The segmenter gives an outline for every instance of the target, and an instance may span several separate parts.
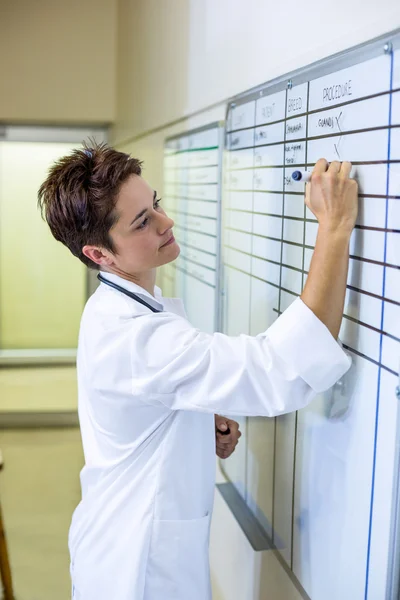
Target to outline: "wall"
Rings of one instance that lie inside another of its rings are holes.
[[[17,123],[85,124],[94,123],[108,123],[114,120],[115,112],[116,50],[117,0],[70,0],[66,2],[50,0],[3,0],[0,4],[0,64],[1,82],[0,105],[0,122]]]
[[[340,0],[329,6],[316,0],[307,1],[307,9],[303,11],[296,0],[288,0],[284,3],[261,0],[171,0],[161,3],[157,0],[119,0],[118,72],[117,84],[118,96],[115,125],[111,133],[113,144],[145,160],[144,176],[162,195],[163,175],[163,141],[166,136],[223,118],[225,111],[225,100],[236,93],[400,27],[400,5],[397,0],[382,0],[378,6],[375,0]],[[211,564],[213,576],[214,600],[296,600],[300,596],[272,552],[254,553],[217,491],[211,541]]]
[[[328,9],[326,5],[316,0],[309,0],[306,11],[301,11],[296,0],[281,3],[262,0],[170,0],[162,2],[158,0],[118,0],[118,56],[116,124],[111,135],[115,143],[120,144],[146,132],[166,125],[221,102],[238,92],[392,30],[400,25],[400,6],[397,0],[381,0],[378,9],[375,0],[339,0]]]

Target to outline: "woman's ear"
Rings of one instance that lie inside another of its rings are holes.
[[[112,255],[109,251],[96,246],[86,245],[82,249],[82,253],[93,262],[101,266],[111,266],[114,261]]]

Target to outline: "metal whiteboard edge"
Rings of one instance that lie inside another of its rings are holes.
[[[272,541],[267,534],[232,483],[228,482],[215,485],[227,504],[250,544],[255,551],[271,550],[275,548]]]
[[[276,547],[272,542],[265,530],[254,515],[232,483],[216,483],[216,487],[220,493],[245,536],[255,552],[272,551],[280,564],[284,569],[290,580],[303,599],[304,600],[311,600],[311,599],[300,584],[294,574],[289,568]]]
[[[265,82],[246,91],[233,96],[227,101],[227,108],[226,121],[228,124],[228,117],[232,104],[237,105],[249,102],[260,97],[260,92],[266,90],[268,94],[287,89],[287,84],[290,79],[294,87],[311,79],[317,78],[367,60],[375,57],[381,54],[385,54],[384,49],[385,43],[392,43],[392,50],[400,49],[400,28],[393,31],[363,43],[314,62],[289,72]]]

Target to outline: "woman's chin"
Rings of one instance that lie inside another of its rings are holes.
[[[173,243],[168,246],[167,246],[163,249],[169,251],[165,252],[164,261],[162,264],[167,264],[172,262],[177,259],[181,251],[180,247],[176,241],[173,242]]]

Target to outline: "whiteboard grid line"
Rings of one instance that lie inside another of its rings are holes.
[[[210,287],[215,289],[217,287],[216,286],[202,279],[194,274],[191,273],[182,267],[178,266],[180,265],[175,265],[175,268],[180,271],[206,285]]]
[[[210,168],[216,168],[220,165],[213,163],[207,163],[205,164],[197,165],[193,165],[171,166],[166,169],[166,172],[173,171],[180,171],[178,172],[189,170],[194,170]],[[168,180],[166,180],[166,183],[168,183]]]
[[[386,90],[377,93],[364,96],[351,100],[315,109],[294,115],[287,118],[269,122],[265,122],[244,128],[242,128],[227,130],[227,135],[241,131],[249,130],[253,127],[256,128],[263,127],[280,123],[291,119],[295,119],[303,116],[310,115],[338,108],[379,97],[395,93],[400,91],[400,88],[395,88],[393,89]],[[244,105],[248,102],[243,102]]]
[[[376,360],[368,356],[346,344],[342,343],[343,348],[356,355],[379,367],[389,373],[397,377],[399,376],[399,373],[390,368]],[[273,310],[279,315],[283,313],[274,308]],[[284,290],[290,293],[288,290]]]
[[[173,212],[178,215],[181,215],[187,217],[192,217],[196,218],[209,220],[212,221],[217,222],[217,217],[206,215],[197,214],[185,212],[177,210],[175,210],[171,212]]]
[[[193,260],[186,256],[181,254],[180,257],[184,260],[201,267],[210,271],[216,273],[217,269],[203,264]]]
[[[183,241],[178,240],[180,244],[184,245],[184,246],[202,253],[206,254],[210,256],[215,257],[217,256],[217,254],[203,249],[196,246],[194,246]]]
[[[217,200],[215,199],[210,199],[195,197],[184,195],[176,195],[164,194],[164,201],[169,200],[167,199],[190,200],[188,201],[193,200],[197,202],[209,202],[214,204],[217,205]],[[169,210],[173,210],[175,209],[171,209]]]
[[[254,191],[255,193],[270,194],[274,194],[276,195],[284,193],[287,195],[300,196],[304,196],[304,192],[290,191],[284,190],[286,191],[281,190],[261,189],[252,190],[247,188],[239,189],[241,188],[234,188],[232,189],[227,189],[224,191],[231,193],[237,193],[235,192],[244,193],[250,193]],[[360,198],[395,199],[395,200],[400,199],[400,195],[381,194],[363,193],[358,194],[359,198]]]
[[[394,264],[367,258],[356,255],[350,254],[350,259],[356,260],[360,262],[363,262],[380,266],[387,268],[392,268],[398,270],[400,267]],[[240,233],[274,241],[281,242],[280,238],[253,233],[245,230],[241,230],[237,228],[227,227],[226,229]],[[301,243],[286,239],[282,239],[284,243],[301,248],[304,246]],[[303,248],[310,250],[314,250],[314,246],[306,244]]]
[[[282,239],[283,241],[284,223],[285,200],[284,189],[284,177],[285,173],[283,169],[282,174],[282,185],[281,198],[282,204],[281,225],[280,246],[281,244],[280,253],[279,280],[278,293],[278,311],[281,307],[282,281],[282,270],[283,248]],[[276,484],[276,475],[277,439],[278,417],[274,417],[274,448],[273,471],[273,484],[272,507],[272,537],[274,544],[276,539],[275,530],[275,506]],[[285,118],[287,111],[287,90],[285,90]],[[286,138],[286,128],[284,128],[283,138],[284,142]],[[255,149],[252,150],[255,154]],[[255,101],[255,107],[257,104]],[[253,219],[254,221],[254,214]]]
[[[394,129],[399,129],[400,124],[390,124],[378,125],[370,127],[364,127],[357,129],[343,130],[336,132],[337,131],[316,135],[308,135],[306,141],[317,141],[323,139],[334,137],[340,137],[348,135],[355,135],[372,132],[384,130],[389,128]],[[284,142],[280,141],[272,142],[268,143],[256,144],[255,148],[269,147],[282,145],[285,143],[297,143],[301,141],[305,141],[304,137],[296,137]],[[231,152],[237,152],[252,148],[252,146],[237,146],[228,150]],[[252,129],[256,130],[259,126],[246,127],[246,132]],[[302,116],[308,117],[311,113],[308,113]],[[359,101],[367,101],[366,97]],[[285,123],[286,119],[279,122]],[[319,114],[322,111],[314,111]],[[237,169],[229,169],[233,171]],[[326,110],[333,110],[330,108]],[[297,120],[300,117],[296,117]]]

